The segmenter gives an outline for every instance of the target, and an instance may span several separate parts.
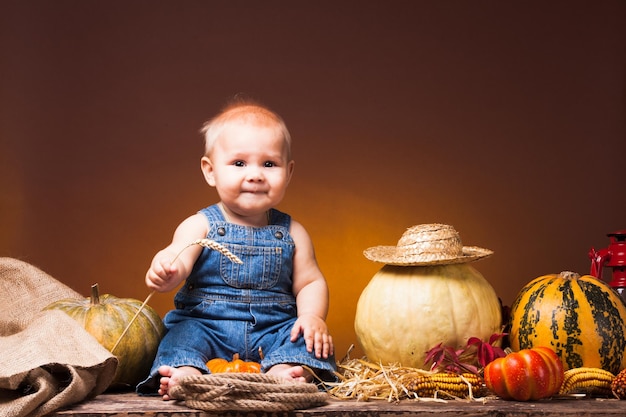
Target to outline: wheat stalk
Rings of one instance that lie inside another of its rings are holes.
[[[229,250],[225,247],[217,242],[210,239],[199,239],[192,242],[182,249],[172,262],[173,263],[183,251],[189,247],[194,245],[198,245],[218,251],[224,255],[230,260],[235,263],[239,264],[243,264],[240,258],[239,258]]]
[[[234,263],[243,264],[240,258],[238,257],[225,247],[217,242],[210,239],[198,239],[185,246],[174,258],[170,263],[174,263],[182,253],[186,249],[194,245],[198,245],[215,250],[221,253]],[[150,299],[154,295],[155,291],[153,290],[146,298],[138,310],[117,340],[110,352],[113,353],[116,348],[133,323]]]

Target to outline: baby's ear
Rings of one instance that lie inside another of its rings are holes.
[[[203,174],[206,181],[210,186],[215,187],[215,183],[213,166],[211,161],[208,157],[204,156],[201,160],[201,169]]]
[[[295,162],[296,161],[292,160],[288,162],[287,171],[288,178],[288,182],[290,182],[292,176],[294,171],[295,166]]]

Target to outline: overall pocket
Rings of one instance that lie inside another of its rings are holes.
[[[241,260],[244,264],[238,264],[231,261],[224,255],[220,255],[220,270],[221,276],[225,283],[235,288],[248,289],[267,289],[272,287],[277,284],[280,275],[282,264],[282,247],[261,247],[230,244],[225,246]]]
[[[174,298],[174,305],[176,309],[180,311],[180,313],[189,316],[194,316],[198,317],[201,316],[206,308],[206,301],[204,296],[182,289],[177,292]]]

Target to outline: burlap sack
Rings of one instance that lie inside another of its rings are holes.
[[[98,395],[106,389],[114,377],[118,360],[103,347],[76,322],[64,313],[57,311],[41,311],[44,306],[63,298],[82,298],[82,296],[37,268],[19,260],[0,257],[0,417],[42,416],[58,409]]]

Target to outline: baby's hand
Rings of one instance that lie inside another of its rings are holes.
[[[327,326],[324,320],[317,316],[309,314],[300,316],[295,322],[291,332],[291,341],[294,342],[301,333],[305,340],[307,351],[312,352],[314,351],[317,358],[327,358],[334,353],[334,347],[332,337],[328,332]]]
[[[151,289],[160,292],[166,292],[175,288],[180,281],[180,272],[175,264],[170,263],[168,255],[164,255],[162,256],[156,256],[153,260],[151,266],[146,275],[146,285]]]

